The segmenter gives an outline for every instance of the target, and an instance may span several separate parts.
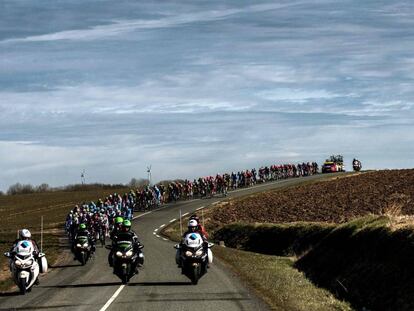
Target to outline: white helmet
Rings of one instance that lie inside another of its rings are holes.
[[[188,228],[191,229],[196,229],[198,227],[198,223],[195,219],[191,219],[188,224]]]
[[[23,229],[19,231],[19,235],[20,239],[29,239],[31,238],[31,234],[29,230],[27,229]]]

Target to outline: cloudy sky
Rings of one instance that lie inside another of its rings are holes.
[[[410,1],[311,0],[305,1],[135,1],[55,1],[1,0],[0,8],[0,191],[17,182],[37,184],[44,182],[54,186],[80,182],[80,172],[85,168],[87,182],[126,183],[133,177],[145,177],[146,166],[152,163],[154,179],[195,176],[289,161],[321,161],[331,153],[342,153],[349,162],[356,155],[367,168],[401,168],[414,166],[414,3]]]

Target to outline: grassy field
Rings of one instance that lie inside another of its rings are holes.
[[[61,245],[58,240],[62,235],[63,226],[67,214],[74,205],[80,203],[103,198],[113,193],[123,193],[129,190],[129,188],[102,188],[99,187],[82,191],[60,191],[9,196],[0,196],[0,251],[2,252],[0,257],[0,290],[4,290],[10,287],[11,283],[7,265],[7,259],[2,254],[10,249],[12,242],[16,239],[17,231],[23,228],[29,229],[39,244],[40,242],[40,233],[41,217],[44,216],[44,239],[43,247],[48,259],[49,263],[52,264],[58,259],[61,252]]]

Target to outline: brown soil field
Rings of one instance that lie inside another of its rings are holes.
[[[216,206],[208,215],[210,227],[237,222],[252,223],[280,223],[304,221],[311,222],[343,223],[356,218],[368,215],[414,215],[414,169],[406,169],[404,170],[387,170],[367,172],[361,174],[335,178],[331,180],[312,183],[280,190],[274,190],[227,202]]]

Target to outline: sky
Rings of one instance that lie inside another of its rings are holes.
[[[0,191],[17,182],[58,186],[80,182],[80,174],[85,169],[86,182],[127,183],[132,178],[146,177],[146,167],[151,164],[153,180],[189,178],[283,162],[316,161],[320,163],[331,154],[343,154],[349,168],[353,157],[359,158],[365,168],[414,168],[414,3],[410,1],[337,0],[299,1],[168,1],[2,0],[0,4]]]

